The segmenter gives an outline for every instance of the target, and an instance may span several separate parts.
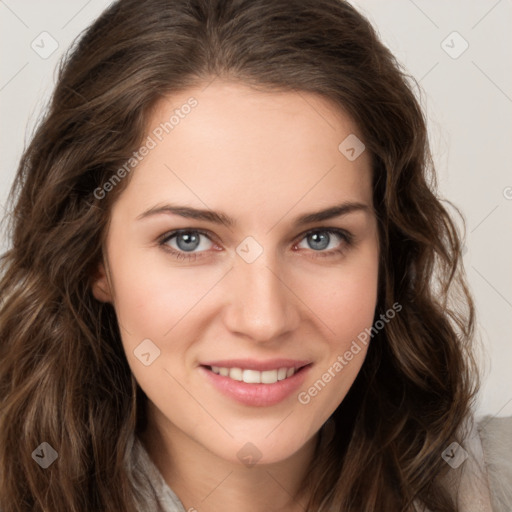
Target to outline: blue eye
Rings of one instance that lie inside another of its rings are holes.
[[[201,237],[209,238],[206,233],[198,230],[177,230],[168,234],[160,243],[163,246],[179,259],[196,259],[198,253],[194,252],[201,244]],[[177,248],[170,245],[171,241],[175,242]]]
[[[345,243],[349,244],[350,240],[348,235],[342,231],[337,229],[317,229],[313,231],[309,231],[303,238],[315,252],[321,252],[329,254],[340,252],[339,243],[329,251],[325,251],[332,241],[333,237],[343,240]]]
[[[161,246],[175,258],[179,260],[195,260],[204,256],[203,254],[213,247],[213,243],[209,234],[201,230],[193,229],[180,229],[166,234],[159,244]],[[309,231],[301,235],[300,241],[305,240],[308,244],[315,257],[330,257],[338,255],[344,252],[347,247],[352,245],[352,235],[344,230],[333,228],[319,228]],[[333,237],[339,241],[334,247],[329,250],[325,250],[333,242]],[[206,238],[209,242],[205,248],[201,241],[202,237]],[[202,247],[202,250],[195,250]]]

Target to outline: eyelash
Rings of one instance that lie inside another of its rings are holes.
[[[338,228],[320,227],[308,231],[299,235],[298,242],[300,242],[309,235],[316,233],[326,233],[340,237],[344,243],[342,243],[342,247],[328,251],[318,251],[310,250],[316,253],[314,257],[321,257],[319,258],[332,257],[344,253],[346,249],[353,245],[353,235],[346,231]],[[187,228],[172,231],[167,233],[160,239],[159,244],[163,249],[177,259],[194,260],[204,257],[203,253],[208,251],[201,251],[198,253],[188,253],[184,251],[177,251],[166,244],[177,235],[187,233],[194,233],[205,236],[211,241],[213,241],[208,232],[198,229]]]

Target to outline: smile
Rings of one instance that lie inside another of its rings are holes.
[[[276,405],[290,397],[302,387],[313,364],[309,363],[304,366],[279,366],[273,369],[264,369],[260,370],[235,366],[200,365],[198,369],[210,385],[224,396],[246,406],[265,407]]]
[[[259,370],[246,369],[235,367],[229,368],[225,367],[211,366],[210,369],[213,373],[229,378],[236,381],[242,381],[251,384],[272,384],[286,379],[293,376],[297,370],[296,368],[289,368],[283,367],[275,370],[257,371]]]

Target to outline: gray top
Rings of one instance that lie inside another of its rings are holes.
[[[455,458],[467,455],[465,459],[458,459],[464,464],[460,488],[450,484],[450,477],[456,474],[449,472],[446,481],[447,488],[455,492],[460,512],[512,512],[512,417],[500,418],[486,416],[477,421],[469,420],[470,430],[462,445],[463,451],[457,452],[457,447],[445,450],[448,454],[445,460],[454,464]],[[138,508],[142,512],[187,512],[179,499],[165,481],[140,440],[133,435],[132,456],[128,463],[131,475],[135,485],[145,498]],[[418,502],[414,502],[418,510],[423,510]],[[455,452],[456,457],[451,459]]]
[[[179,499],[165,481],[158,469],[151,459],[142,442],[135,436],[132,437],[133,444],[131,466],[131,478],[135,479],[134,484],[144,496],[144,502],[139,504],[139,508],[140,512],[187,512]],[[157,500],[155,503],[155,494]]]

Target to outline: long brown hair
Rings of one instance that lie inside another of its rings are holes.
[[[378,38],[370,23],[349,4],[341,0],[118,0],[75,43],[62,62],[50,104],[20,162],[10,196],[9,249],[1,258],[0,353],[0,506],[1,512],[37,511],[68,512],[115,511],[135,512],[142,500],[130,475],[131,435],[143,429],[145,396],[133,377],[124,354],[113,306],[96,301],[91,294],[92,275],[100,260],[111,207],[130,179],[125,178],[102,200],[97,193],[143,142],[151,109],[161,97],[220,77],[248,84],[262,90],[306,91],[320,94],[348,113],[359,127],[367,149],[372,156],[374,205],[378,215],[381,259],[376,319],[398,302],[403,308],[373,339],[358,377],[331,420],[333,436],[323,436],[308,476],[309,511],[368,512],[378,510],[410,511],[415,499],[438,511],[455,511],[457,506],[441,482],[449,468],[440,454],[453,440],[462,440],[460,433],[480,383],[473,353],[474,309],[461,262],[461,235],[442,201],[438,198],[424,115],[414,92],[414,82]],[[34,462],[33,452],[45,441],[59,454],[57,462],[44,469]]]

